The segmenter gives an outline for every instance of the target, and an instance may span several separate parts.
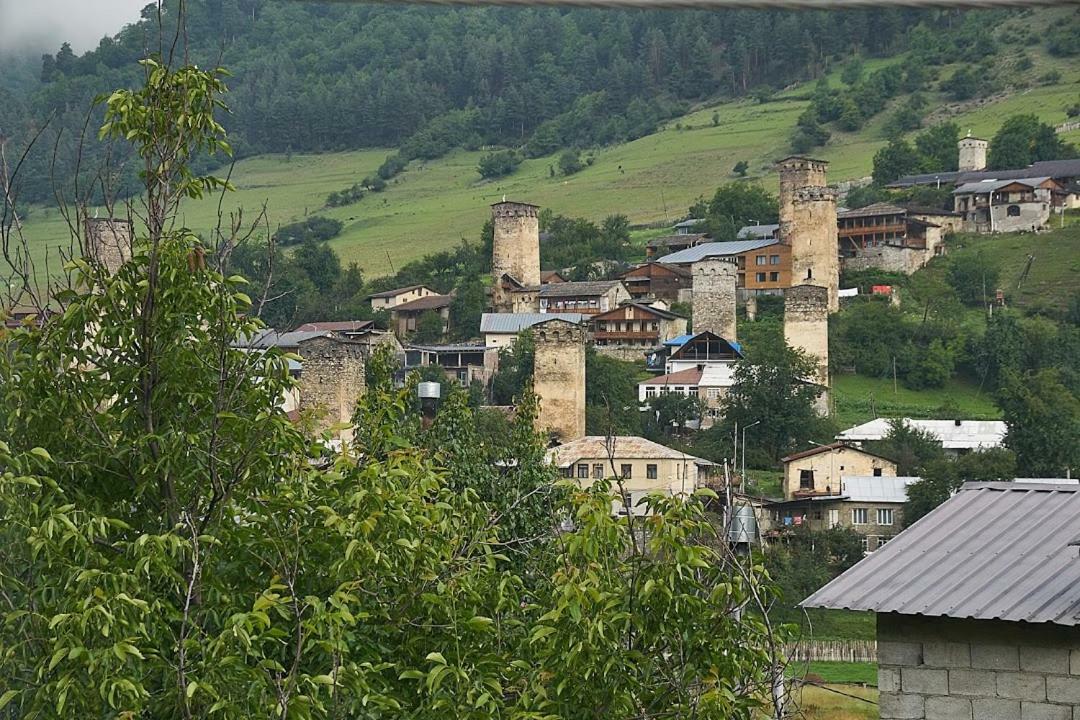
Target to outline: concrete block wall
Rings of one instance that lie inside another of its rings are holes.
[[[1080,629],[1003,621],[965,620],[879,614],[877,618],[880,720],[1080,720]]]

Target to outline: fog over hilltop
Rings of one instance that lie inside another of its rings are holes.
[[[148,4],[149,0],[0,0],[0,54],[7,52],[55,52],[63,42],[69,42],[77,54],[96,47],[102,36],[115,34],[125,25],[138,19],[141,8]]]

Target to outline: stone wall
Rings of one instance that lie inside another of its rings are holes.
[[[891,613],[877,615],[880,710],[881,720],[1074,720],[1080,716],[1080,628],[1015,622],[903,616]]]
[[[315,431],[321,432],[336,424],[350,422],[357,402],[365,390],[365,358],[363,344],[328,336],[310,338],[300,343],[299,352],[302,358],[299,405],[301,411],[313,413],[315,421]],[[341,434],[344,440],[351,440],[351,432]]]
[[[961,139],[958,143],[958,170],[962,172],[969,171],[981,171],[986,169],[988,142],[979,138],[967,137]]]
[[[540,286],[538,207],[530,204],[503,201],[492,206],[492,216],[494,225],[492,270],[495,281],[493,300],[494,307],[500,312],[512,312],[513,302],[507,297],[505,289],[501,287],[500,278],[507,273],[527,287]]]
[[[826,288],[814,285],[797,285],[788,289],[785,294],[784,337],[787,345],[804,351],[817,359],[818,363],[816,382],[827,388],[829,384],[828,364],[829,360],[828,343],[828,292]],[[828,403],[827,391],[819,397],[819,411],[823,414],[827,413]]]
[[[737,331],[736,308],[736,289],[738,268],[734,258],[718,258],[706,258],[693,264],[692,313],[693,333],[711,332],[729,341],[735,341]]]
[[[792,221],[794,210],[794,195],[797,190],[807,187],[823,187],[827,185],[826,174],[828,162],[801,157],[790,157],[780,162],[778,166],[780,187],[779,204],[779,222],[781,226],[781,237],[783,237],[783,226]]]
[[[843,266],[845,270],[854,271],[872,269],[876,269],[907,274],[909,275],[924,266],[932,255],[929,250],[920,248],[910,248],[888,245],[882,245],[859,250],[856,256],[843,258]]]
[[[532,327],[535,346],[533,388],[540,405],[536,423],[538,431],[553,435],[564,443],[585,436],[585,348],[588,335],[584,326],[560,320],[549,320]]]
[[[103,266],[110,275],[115,274],[126,260],[131,259],[133,233],[131,221],[114,218],[85,218],[84,252],[90,260]]]

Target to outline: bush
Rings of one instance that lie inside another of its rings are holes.
[[[560,155],[558,163],[559,169],[564,176],[568,176],[576,173],[584,169],[585,165],[582,163],[579,152],[575,150],[566,150]]]
[[[999,281],[999,269],[996,263],[983,253],[963,258],[957,257],[951,261],[947,274],[947,280],[962,301],[968,304],[979,305],[994,297]]]
[[[301,244],[308,241],[322,242],[338,236],[343,228],[343,224],[340,220],[318,216],[312,216],[303,221],[282,226],[274,236],[275,241],[278,245],[287,246]]]
[[[502,177],[512,174],[520,164],[522,160],[519,154],[512,150],[504,150],[487,154],[481,158],[477,169],[483,179],[488,179]]]
[[[326,207],[339,207],[355,203],[362,199],[364,194],[361,184],[355,184],[350,187],[343,190],[330,193],[325,200]]]

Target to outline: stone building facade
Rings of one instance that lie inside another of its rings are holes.
[[[1080,629],[1055,625],[878,613],[877,618],[880,718],[886,720],[1073,720],[1080,711]]]
[[[828,289],[815,285],[798,285],[788,289],[785,296],[784,335],[785,343],[789,346],[806,352],[817,359],[817,370],[816,377],[811,379],[827,389],[820,395],[818,402],[818,409],[821,414],[826,414],[828,407],[827,390],[829,383],[829,351],[828,324],[829,304]]]
[[[833,313],[839,309],[839,275],[837,215],[837,193],[826,185],[827,162],[803,157],[790,157],[780,162],[779,235],[782,243],[791,247],[791,283],[819,285],[828,289],[828,310]]]
[[[692,306],[693,329],[695,333],[710,332],[729,341],[736,340],[737,323],[736,318],[736,298],[738,267],[734,258],[724,257],[709,257],[694,263],[692,267],[693,277]]]
[[[585,436],[585,353],[587,334],[585,326],[561,320],[552,320],[532,326],[535,347],[533,389],[540,403],[536,424],[539,431],[553,436],[564,443]]]
[[[110,275],[115,274],[124,262],[132,257],[133,228],[131,221],[117,218],[88,218],[84,222],[85,231],[84,248],[87,257],[105,268]]]
[[[800,496],[821,495],[840,495],[843,491],[842,480],[844,476],[896,477],[898,468],[895,462],[864,450],[841,443],[826,446],[819,446],[783,458],[784,469],[783,487],[784,499],[790,500]]]
[[[299,409],[303,412],[310,412],[314,415],[316,432],[322,432],[334,425],[351,421],[357,402],[366,389],[364,344],[326,335],[303,340],[299,343],[298,350],[303,362],[299,386]],[[342,439],[351,441],[352,431],[342,432]]]
[[[493,306],[496,312],[514,312],[513,301],[510,296],[511,287],[516,283],[517,287],[539,287],[541,283],[539,249],[538,206],[523,203],[503,201],[492,205],[492,217],[494,227],[492,269],[494,279]],[[511,277],[515,283],[504,283],[504,275]]]
[[[958,171],[962,172],[969,171],[981,171],[986,169],[987,159],[988,141],[969,135],[958,142]]]

